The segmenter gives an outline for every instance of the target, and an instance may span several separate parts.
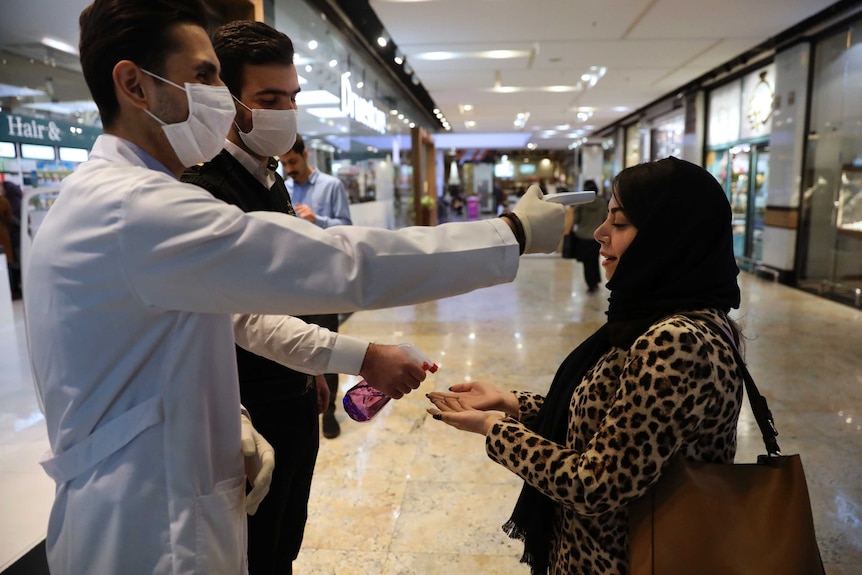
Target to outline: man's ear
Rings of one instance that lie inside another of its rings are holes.
[[[113,69],[112,76],[116,95],[122,109],[125,105],[130,105],[139,109],[150,109],[151,105],[148,96],[151,86],[145,84],[152,84],[144,79],[145,75],[136,64],[128,60],[120,60]]]

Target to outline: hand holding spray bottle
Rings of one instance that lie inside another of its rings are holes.
[[[363,379],[356,385],[346,392],[343,401],[344,408],[350,418],[358,422],[369,421],[392,399],[374,388]],[[434,373],[438,370],[438,366],[424,354],[411,344],[407,343],[398,345],[408,356],[425,370]]]

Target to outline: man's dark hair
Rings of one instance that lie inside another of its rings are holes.
[[[247,64],[254,65],[276,64],[293,65],[294,49],[292,42],[288,36],[264,23],[260,22],[238,20],[221,26],[216,32],[212,40],[214,49],[221,66],[221,79],[235,97],[239,98],[242,90],[242,78],[243,66]]]
[[[289,152],[294,152],[300,155],[307,149],[302,138],[298,133],[297,133],[295,142],[293,146]]]
[[[163,74],[166,56],[177,47],[173,35],[173,25],[184,23],[197,25],[207,30],[209,25],[207,8],[201,0],[96,0],[83,10],[79,18],[80,32],[79,53],[83,74],[93,98],[100,112],[103,126],[110,127],[116,120],[119,113],[119,105],[116,95],[112,76],[115,65],[122,60],[129,60],[141,67],[158,74]]]

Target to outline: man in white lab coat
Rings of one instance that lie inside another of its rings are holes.
[[[24,297],[35,377],[43,405],[52,454],[42,465],[58,485],[47,536],[48,563],[54,575],[113,574],[245,574],[245,473],[265,484],[255,471],[268,461],[265,442],[244,461],[231,313],[324,313],[416,303],[514,279],[520,253],[554,250],[562,233],[565,211],[529,192],[508,218],[395,231],[343,226],[327,231],[300,219],[277,213],[247,214],[178,179],[185,167],[211,159],[221,148],[235,112],[231,97],[219,79],[219,65],[205,30],[201,0],[97,0],[82,13],[80,50],[83,73],[101,114],[105,132],[95,143],[90,159],[66,179],[33,244]],[[418,367],[407,375],[416,387],[425,375]]]
[[[308,511],[308,502],[319,445],[319,414],[322,408],[334,407],[332,393],[337,389],[338,372],[359,375],[388,396],[397,397],[412,389],[402,381],[404,364],[414,361],[397,347],[372,344],[310,325],[296,326],[296,319],[282,316],[235,315],[234,319],[235,338],[243,345],[237,347],[237,364],[241,399],[257,429],[273,447],[278,460],[265,501],[248,520],[248,568],[251,575],[289,575],[302,543]],[[269,211],[295,214],[284,180],[273,170],[277,165],[273,158],[290,150],[298,136],[296,130],[296,96],[300,89],[291,39],[263,22],[235,21],[220,27],[211,40],[221,66],[220,77],[235,98],[237,113],[223,150],[211,161],[185,170],[181,180],[204,188],[218,198],[247,212]],[[337,330],[338,314],[303,316],[304,320]],[[320,375],[316,387],[306,373],[327,373],[327,381]]]

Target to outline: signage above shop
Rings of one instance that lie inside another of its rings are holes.
[[[54,121],[48,121],[47,124],[37,122],[37,119],[26,120],[20,116],[9,115],[7,118],[8,122],[8,136],[20,138],[35,139],[40,141],[61,142],[60,130]]]
[[[707,138],[707,146],[732,145],[743,142],[770,136],[775,98],[775,64],[772,63],[759,70],[748,74],[742,78],[716,88],[709,93],[709,116]]]
[[[773,112],[774,91],[767,79],[768,71],[764,71],[759,74],[759,80],[756,84],[749,99],[747,117],[750,127],[755,133],[763,131]]]
[[[101,131],[99,129],[56,120],[51,120],[14,114],[0,113],[0,141],[47,145],[52,146],[62,146],[89,149]]]
[[[368,127],[382,134],[386,133],[386,114],[375,106],[371,101],[365,99],[353,92],[352,86],[349,77],[349,73],[346,73],[341,76],[341,109],[347,116]]]

